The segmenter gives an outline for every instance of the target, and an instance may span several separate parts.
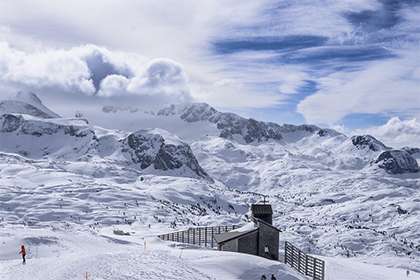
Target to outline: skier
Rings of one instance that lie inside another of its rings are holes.
[[[25,257],[26,253],[24,245],[21,246],[21,252],[20,250],[19,254],[22,254],[23,262],[24,264],[26,262]]]
[[[261,280],[266,280],[267,279],[265,275],[264,274],[261,276]]]
[[[276,280],[276,276],[275,278],[274,274],[272,274],[271,279],[272,280]]]

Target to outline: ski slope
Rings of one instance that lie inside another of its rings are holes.
[[[179,243],[175,243],[163,241],[150,234],[149,230],[137,231],[128,226],[122,227],[125,232],[130,232],[131,236],[121,236],[113,234],[112,228],[104,228],[100,230],[84,229],[37,229],[25,227],[18,225],[9,226],[0,230],[0,279],[8,280],[21,279],[41,280],[50,279],[86,279],[86,272],[89,279],[97,280],[102,279],[124,280],[131,279],[181,279],[192,280],[205,279],[232,280],[241,279],[246,280],[259,279],[263,273],[267,276],[274,274],[278,279],[293,280],[302,280],[306,278],[282,263],[250,255],[212,250]],[[324,258],[326,262],[326,279],[371,280],[420,279],[420,273],[411,272],[407,279],[405,269],[392,269],[365,263],[359,260],[352,259]],[[22,265],[22,259],[18,253],[22,244],[26,245],[27,252],[26,265]]]

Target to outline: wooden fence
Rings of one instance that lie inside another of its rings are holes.
[[[325,264],[323,260],[318,259],[306,254],[290,243],[286,241],[285,244],[285,263],[289,265],[297,270],[302,274],[310,277],[315,280],[324,280],[325,270]]]
[[[213,237],[218,234],[227,232],[240,227],[241,226],[235,225],[228,226],[203,227],[191,228],[187,230],[158,235],[162,240],[169,241],[178,242],[197,245],[205,247],[210,247],[212,248],[217,246]]]

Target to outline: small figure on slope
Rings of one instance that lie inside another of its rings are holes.
[[[24,264],[26,262],[25,257],[26,253],[24,245],[21,246],[21,252],[20,250],[19,254],[22,254],[23,262]]]
[[[275,278],[274,274],[272,274],[271,279],[272,280],[276,280],[276,276]]]
[[[261,280],[266,280],[267,279],[265,275],[264,274],[261,276]]]

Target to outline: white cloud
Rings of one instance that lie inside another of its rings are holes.
[[[231,78],[227,78],[223,79],[214,83],[213,86],[216,89],[227,88],[235,90],[241,90],[244,86],[244,84],[243,83]]]
[[[0,79],[6,82],[23,83],[37,88],[50,87],[59,87],[69,91],[80,91],[89,94],[94,93],[94,88],[90,80],[89,70],[85,62],[75,55],[74,53],[60,50],[56,51],[49,50],[41,53],[36,53],[28,54],[14,49],[3,43],[1,49],[3,54],[0,58],[0,63],[3,65]]]
[[[258,92],[253,86],[232,78],[225,78],[214,83],[210,90],[207,92],[203,92],[194,95],[199,101],[208,103],[215,107],[236,109],[239,108],[262,108],[271,106],[279,103],[279,96],[274,94],[269,94],[265,92]]]
[[[56,88],[69,93],[75,92],[106,97],[129,95],[148,96],[162,100],[169,97],[169,101],[176,102],[190,101],[192,98],[190,94],[189,79],[181,64],[169,59],[148,59],[136,53],[112,52],[105,48],[92,45],[88,45],[67,50],[57,50],[51,49],[41,52],[30,53],[14,49],[5,43],[0,43],[0,81],[28,86],[39,89],[47,89]]]
[[[128,92],[149,95],[157,95],[161,94],[173,101],[184,102],[193,100],[190,93],[189,79],[182,66],[178,63],[169,59],[153,59],[146,65],[144,70],[140,75],[133,78],[127,88]]]
[[[130,83],[130,79],[127,78],[123,76],[119,75],[112,74],[107,76],[101,81],[100,86],[100,90],[98,91],[98,95],[106,97],[122,95],[125,94]]]
[[[420,102],[419,91],[419,81],[418,76],[420,64],[418,58],[418,52],[403,52],[400,57],[381,61],[370,62],[362,71],[346,72],[337,72],[321,78],[317,79],[319,91],[303,100],[297,105],[297,112],[301,113],[309,123],[335,123],[339,121],[347,115],[360,113],[367,114],[375,114],[387,112],[400,112],[405,111],[409,113],[418,110]]]
[[[358,135],[369,134],[380,140],[382,142],[387,145],[397,149],[407,146],[420,148],[420,121],[415,119],[407,120],[401,120],[397,117],[393,117],[385,124],[381,126],[372,127],[365,129],[358,129],[353,132],[353,135]]]
[[[299,88],[303,86],[304,84],[304,80],[307,79],[307,75],[303,73],[293,73],[295,74],[290,74],[280,78],[282,80],[282,84],[279,88],[279,92],[286,94],[293,94],[298,92]]]
[[[6,25],[0,25],[0,34],[4,32],[5,33],[10,33],[11,31],[10,26]]]

